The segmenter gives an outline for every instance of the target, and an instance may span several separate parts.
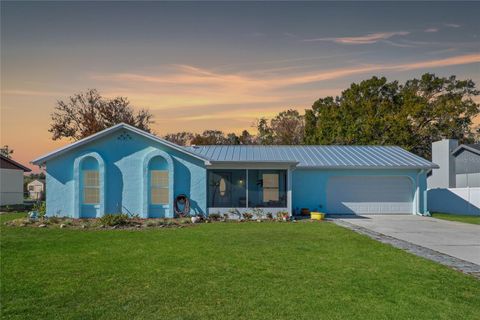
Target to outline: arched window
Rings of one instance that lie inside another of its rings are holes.
[[[96,205],[100,204],[100,179],[99,166],[98,161],[92,157],[88,157],[81,161],[81,175],[82,197],[82,203],[88,205]]]
[[[76,158],[74,162],[74,185],[75,195],[73,213],[74,218],[94,218],[103,216],[105,213],[105,200],[106,188],[105,181],[106,177],[105,168],[105,163],[101,155],[96,152],[90,152]]]
[[[149,176],[150,198],[150,204],[155,205],[164,205],[169,204],[169,199],[170,195],[169,190],[169,178],[168,163],[162,156],[158,156],[151,159],[149,165]]]

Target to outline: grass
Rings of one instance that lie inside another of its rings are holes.
[[[4,221],[22,216],[19,214],[1,215],[1,287],[2,319],[310,319],[314,318],[337,319],[477,319],[480,312],[480,281],[430,261],[425,260],[329,223],[215,223],[180,229],[98,230],[49,229],[5,226]]]
[[[461,215],[442,213],[432,213],[432,217],[445,220],[454,221],[472,224],[476,224],[480,225],[480,216],[475,216]]]

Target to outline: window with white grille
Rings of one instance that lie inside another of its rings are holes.
[[[99,170],[84,170],[83,173],[84,177],[83,182],[83,204],[100,204],[100,191],[99,174]]]
[[[169,174],[168,170],[150,170],[150,189],[151,195],[150,200],[151,204],[169,204]]]

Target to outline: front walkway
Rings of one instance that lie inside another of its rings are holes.
[[[397,215],[383,215],[378,216],[363,216],[341,217],[333,220],[338,224],[367,235],[375,239],[403,249],[415,254],[477,276],[480,277],[480,226],[471,224],[441,220],[429,217]]]

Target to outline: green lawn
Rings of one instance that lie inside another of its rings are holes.
[[[473,224],[479,224],[480,226],[480,216],[476,216],[458,215],[442,213],[432,213],[432,217],[451,221],[455,221]]]
[[[477,319],[480,312],[480,281],[435,263],[417,257],[329,223],[226,223],[206,224],[180,229],[112,230],[81,230],[10,227],[2,224],[13,215],[3,215],[1,230],[1,291],[2,319],[319,319]]]

